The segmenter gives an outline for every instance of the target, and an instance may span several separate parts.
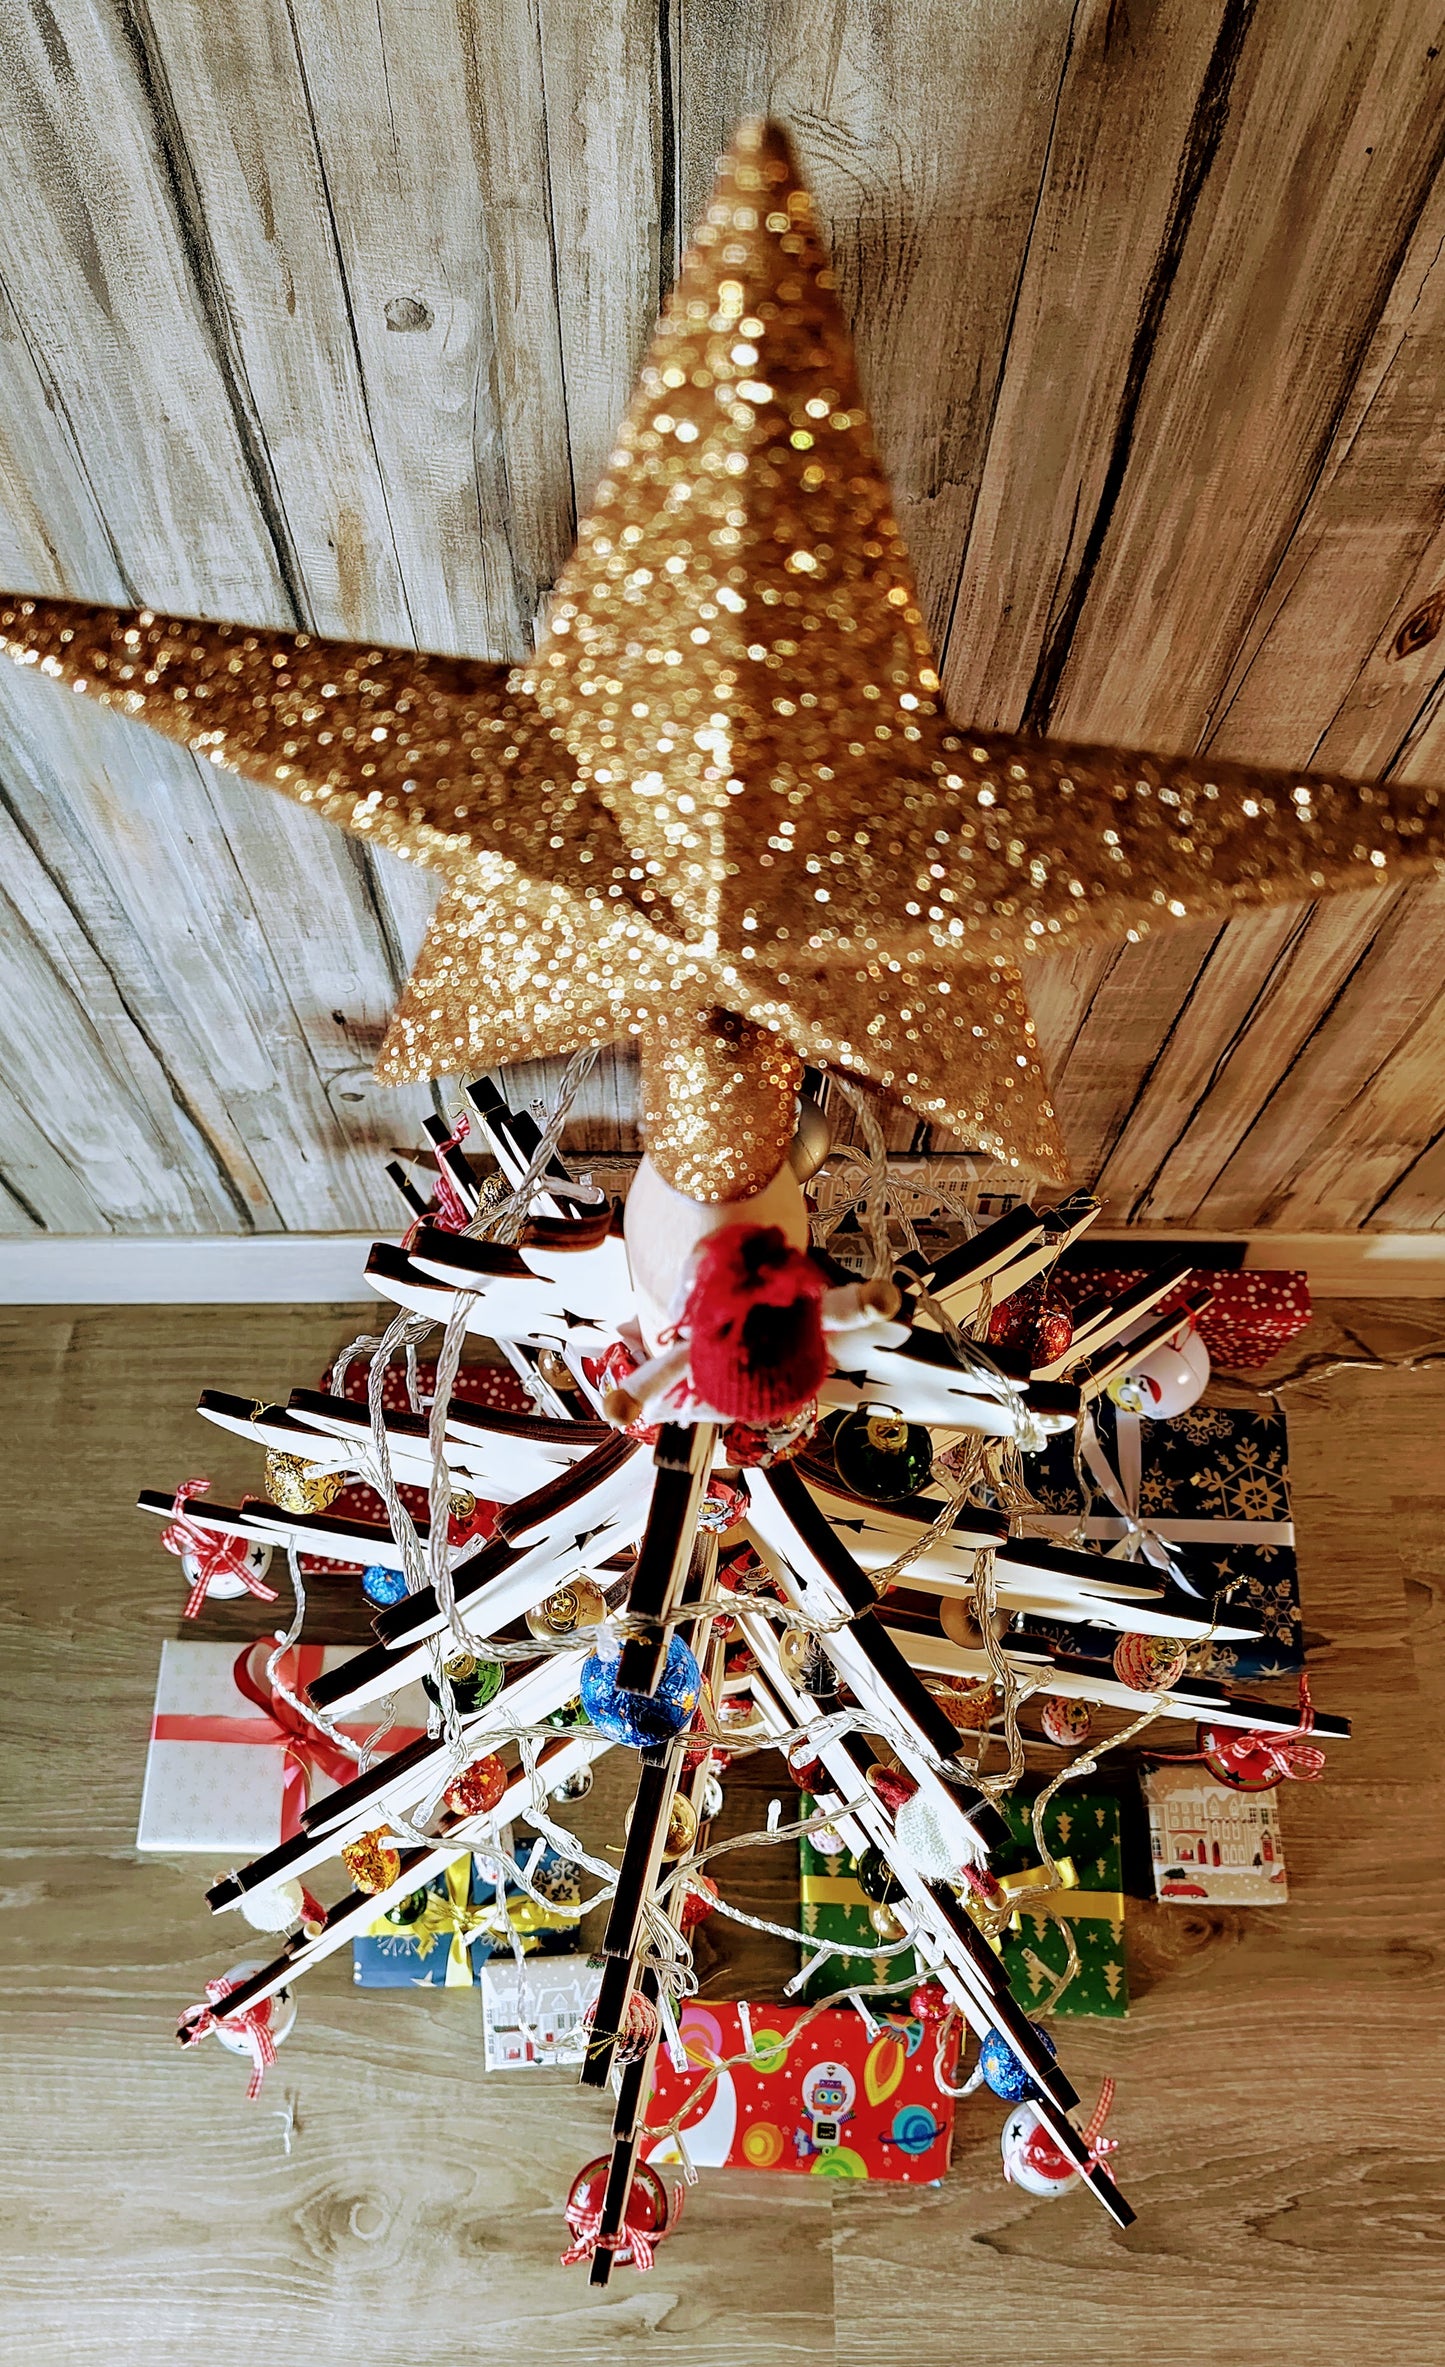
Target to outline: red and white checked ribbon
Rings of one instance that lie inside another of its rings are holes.
[[[223,2023],[243,2037],[251,2054],[253,2066],[246,2093],[247,2101],[254,2101],[260,2094],[266,2070],[276,2061],[276,2046],[270,2030],[271,2000],[267,1998],[234,2014],[218,2013],[215,2009],[241,1984],[239,1980],[228,1978],[207,1982],[207,2004],[193,2008],[183,2017],[184,2043],[194,2043]]]
[[[190,1556],[196,1573],[182,1613],[187,1620],[198,1615],[214,1577],[238,1578],[250,1593],[262,1601],[275,1602],[278,1594],[249,1565],[250,1544],[245,1538],[223,1535],[184,1515],[183,1508],[189,1500],[207,1493],[211,1485],[209,1478],[194,1478],[178,1486],[173,1507],[174,1517],[161,1533],[162,1546],[178,1556]]]
[[[601,2233],[602,2216],[600,2211],[568,2215],[574,2241],[560,2257],[560,2264],[571,2266],[592,2258],[599,2249],[612,2250],[620,2266],[629,2262],[644,2274],[654,2266],[656,2245],[675,2229],[683,2208],[683,2187],[679,2184],[673,2187],[670,2206],[663,2226],[651,2232],[626,2224],[614,2234],[605,2235]]]

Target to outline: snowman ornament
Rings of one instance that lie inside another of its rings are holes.
[[[1001,2153],[1005,2179],[1030,2194],[1045,2199],[1059,2196],[1079,2182],[1079,2168],[1055,2142],[1030,2102],[1022,2102],[1010,2114],[1001,2133]],[[1095,2112],[1086,2128],[1081,2132],[1091,2166],[1114,2150],[1115,2141],[1101,2135],[1113,2102],[1115,2082],[1106,2078]]]

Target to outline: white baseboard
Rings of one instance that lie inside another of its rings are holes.
[[[11,1305],[373,1303],[363,1275],[374,1235],[276,1233],[238,1237],[33,1237],[0,1240],[0,1303]],[[1246,1267],[1303,1268],[1317,1297],[1445,1298],[1445,1237],[1444,1233],[1414,1234],[1207,1236],[1244,1241]],[[1140,1228],[1130,1232],[1091,1232],[1090,1244],[1118,1243],[1122,1259],[1131,1243],[1199,1237]]]
[[[237,1237],[34,1237],[0,1240],[0,1303],[32,1305],[310,1303],[378,1304],[363,1277],[374,1235],[272,1233]]]

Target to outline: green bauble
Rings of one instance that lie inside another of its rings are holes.
[[[468,1714],[487,1705],[501,1689],[504,1676],[503,1666],[499,1662],[475,1659],[469,1654],[457,1654],[446,1660],[445,1669],[451,1683],[456,1709],[463,1714]],[[433,1702],[439,1701],[439,1688],[431,1676],[422,1679],[424,1691]]]
[[[903,1421],[895,1416],[858,1412],[846,1416],[833,1433],[832,1444],[836,1469],[845,1486],[861,1499],[882,1504],[899,1502],[917,1493],[930,1479],[934,1446],[928,1427]]]
[[[384,1912],[384,1920],[399,1927],[405,1928],[417,1923],[426,1912],[429,1892],[423,1889],[400,1900]]]

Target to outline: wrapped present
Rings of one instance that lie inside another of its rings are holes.
[[[873,1915],[873,1906],[858,1878],[858,1862],[839,1837],[826,1828],[799,1837],[801,1928],[811,1937],[848,1946],[848,1955],[828,1955],[809,1975],[800,1992],[807,2002],[842,1994],[860,1985],[896,1981],[901,1991],[910,1990],[917,1976],[916,1958],[910,1950],[889,1958],[875,1954],[881,1940]],[[805,1793],[800,1811],[805,1818],[816,1812],[817,1803]]]
[[[427,1887],[418,1910],[417,1900],[402,1900],[392,1913],[379,1916],[353,1943],[353,1982],[360,1987],[388,1988],[424,1986],[471,1987],[477,1978],[471,1943],[479,1940],[488,1951],[493,1943],[490,1931],[483,1929],[486,1910],[494,1905],[492,1886],[480,1880],[474,1859],[469,1854],[456,1858],[443,1877]]]
[[[430,1986],[469,1987],[476,1984],[482,1966],[497,1953],[512,1961],[517,1945],[528,1955],[568,1949],[581,1918],[581,1890],[577,1870],[548,1847],[530,1868],[528,1880],[539,1899],[509,1880],[498,1897],[494,1860],[484,1852],[454,1860],[445,1876],[389,1913],[381,1914],[353,1944],[353,1984],[367,1988]],[[501,1844],[510,1853],[510,1835]]]
[[[1253,1680],[1296,1673],[1304,1663],[1284,1415],[1274,1409],[1249,1411],[1197,1405],[1171,1420],[1148,1421],[1103,1399],[1095,1402],[1086,1423],[1082,1459],[1093,1491],[1086,1516],[1075,1475],[1073,1433],[1055,1437],[1028,1463],[1028,1483],[1043,1512],[1024,1516],[1026,1532],[1063,1537],[1081,1534],[1090,1546],[1151,1565],[1199,1600],[1203,1616],[1212,1606],[1260,1629],[1259,1639],[1209,1646],[1200,1665],[1212,1676]],[[1115,1633],[1030,1621],[1030,1625],[1070,1652],[1107,1660],[1117,1640]]]
[[[1129,1999],[1125,1947],[1121,1801],[1117,1792],[1069,1786],[1050,1800],[1043,1813],[1043,1835],[1068,1884],[1031,1904],[1026,1892],[1013,1922],[1000,1936],[1000,1952],[1015,1996],[1027,2009],[1035,2010],[1068,1963],[1066,1923],[1079,1955],[1079,1968],[1051,2010],[1061,2015],[1096,2015],[1119,2019],[1127,2015]],[[1032,1827],[1032,1793],[1038,1786],[1008,1796],[1000,1805],[1010,1830],[1010,1842],[993,1853],[989,1865],[1011,1891],[1024,1880],[1044,1880]]]
[[[937,2182],[947,2172],[952,2148],[954,2100],[940,2089],[935,2064],[935,2031],[904,2008],[877,2009],[873,2029],[853,2007],[827,2008],[808,2021],[804,2009],[766,2005],[692,2003],[680,2014],[679,2033],[686,2068],[679,2069],[660,2047],[641,2154],[653,2166],[682,2160],[677,2137],[663,2134],[677,2113],[688,2159],[698,2168],[723,2167],[910,2183]],[[950,2045],[945,2078],[956,2075],[956,2050]]]
[[[237,1650],[234,1644],[167,1640],[163,1645],[137,1840],[141,1851],[202,1852],[222,1859],[258,1856],[298,1832],[306,1805],[354,1778],[357,1761],[314,1726],[267,1682],[266,1669],[274,1645],[267,1638]],[[321,1673],[354,1656],[354,1647],[299,1645],[284,1655],[276,1673],[291,1693],[299,1695]],[[374,1741],[377,1753],[385,1756],[425,1734],[428,1706],[418,1687],[406,1687],[397,1697],[399,1722]],[[356,1744],[373,1734],[374,1718],[338,1729]]]
[[[1167,1313],[1203,1287],[1215,1294],[1196,1325],[1213,1364],[1224,1371],[1249,1371],[1268,1365],[1312,1319],[1307,1273],[1296,1270],[1254,1270],[1220,1271],[1198,1267],[1159,1302],[1157,1313]],[[1117,1265],[1090,1265],[1076,1252],[1052,1278],[1051,1287],[1072,1309],[1097,1296],[1116,1296],[1145,1277],[1145,1268],[1131,1267],[1124,1256]]]
[[[531,1959],[521,1968],[509,1951],[491,1958],[480,1967],[486,2069],[490,2071],[574,2065],[581,2062],[586,2046],[585,2017],[600,1991],[601,1967],[577,1955],[564,1955]]]
[[[1194,1764],[1152,1767],[1145,1778],[1156,1895],[1165,1902],[1270,1905],[1288,1903],[1288,1884],[1276,1792],[1239,1790],[1218,1781],[1208,1769]]]
[[[490,1407],[500,1411],[534,1413],[537,1409],[510,1366],[467,1363],[460,1366],[452,1394],[458,1402]],[[376,1526],[380,1536],[390,1532],[382,1497],[364,1482],[351,1481],[328,1508],[333,1516]],[[384,1376],[382,1398],[384,1411],[412,1411],[404,1362],[393,1359]],[[300,1558],[303,1575],[329,1577],[361,1574],[362,1563],[346,1563],[303,1552]],[[348,1366],[340,1393],[351,1402],[366,1403],[370,1368],[363,1358]],[[414,1520],[429,1520],[428,1490],[404,1483],[397,1489],[402,1503]],[[469,1534],[490,1537],[500,1506],[479,1498]],[[436,1363],[419,1359],[415,1373],[417,1393],[423,1407],[429,1406],[435,1383]],[[322,1388],[329,1386],[330,1372],[322,1377]]]

